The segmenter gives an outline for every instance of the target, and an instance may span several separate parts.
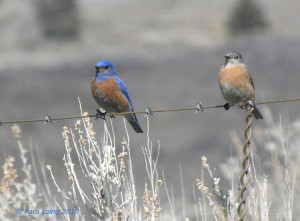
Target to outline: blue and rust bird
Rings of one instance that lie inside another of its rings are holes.
[[[98,105],[108,113],[133,112],[134,112],[131,100],[130,99],[129,94],[122,80],[118,77],[114,66],[111,62],[107,61],[99,61],[96,65],[96,71],[95,76],[92,80],[91,85],[92,94]],[[137,133],[144,133],[140,126],[137,119],[135,113],[129,114],[124,115],[133,128]]]
[[[228,103],[224,105],[225,109],[228,110],[230,106],[229,104],[243,104],[247,102],[255,99],[255,95],[254,90],[255,90],[253,80],[251,76],[248,72],[247,67],[243,62],[243,59],[241,54],[237,52],[232,51],[227,53],[224,57],[225,57],[225,64],[221,67],[218,80],[221,91],[224,98]],[[256,119],[263,119],[263,117],[259,110],[257,106],[254,106],[253,114]]]

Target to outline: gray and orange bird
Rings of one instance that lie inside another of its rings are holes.
[[[255,99],[255,90],[252,77],[247,70],[247,66],[243,63],[243,59],[241,54],[237,52],[232,51],[227,53],[224,57],[225,57],[225,64],[221,67],[218,80],[221,91],[224,98],[228,103],[224,105],[225,109],[228,110],[230,105],[237,104],[243,104],[247,102]],[[257,119],[264,119],[258,108],[254,106],[253,116]]]

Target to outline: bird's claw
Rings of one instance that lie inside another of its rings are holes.
[[[224,106],[224,108],[226,111],[230,109],[230,104],[229,103],[225,103]]]
[[[252,107],[256,106],[255,105],[255,99],[254,98],[246,102],[246,105]]]
[[[102,110],[98,109],[95,111],[97,111],[95,120],[100,119],[98,118],[105,120],[105,117],[107,114],[108,113]]]
[[[241,102],[238,104],[238,106],[240,109],[244,109],[245,103]]]

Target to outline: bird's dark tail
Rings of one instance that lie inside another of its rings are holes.
[[[254,117],[257,119],[263,119],[263,117],[257,106],[254,106],[254,111],[252,112]]]
[[[136,117],[135,114],[129,114],[131,115],[126,115],[125,117],[131,125],[137,134],[138,133],[143,133],[143,131],[140,126]]]

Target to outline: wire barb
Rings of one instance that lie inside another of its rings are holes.
[[[48,124],[46,123],[51,123],[55,124],[56,123],[52,120],[51,116],[50,116],[47,114],[44,120],[44,125]]]
[[[143,116],[146,117],[148,115],[154,116],[154,115],[149,105],[146,109],[145,113],[147,113]]]
[[[197,113],[201,111],[202,112],[204,112],[204,109],[201,103],[202,102],[198,102],[196,106],[196,110],[195,113]]]

